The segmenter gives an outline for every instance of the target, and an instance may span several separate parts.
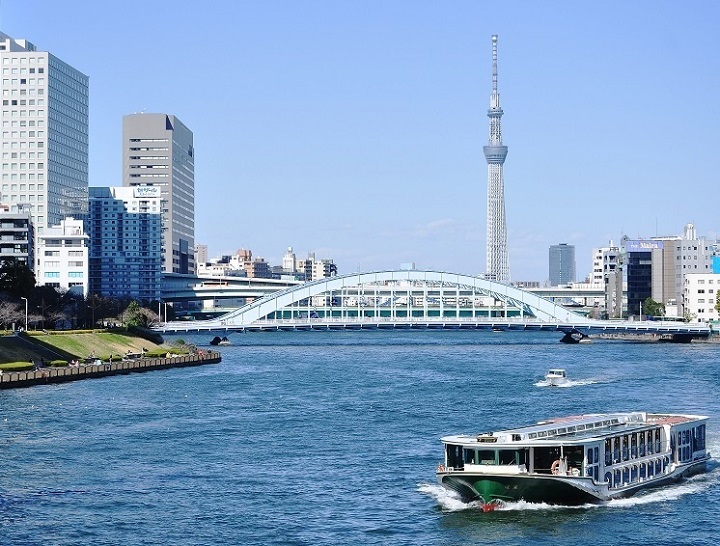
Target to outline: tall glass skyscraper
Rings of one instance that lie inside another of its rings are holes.
[[[558,286],[576,282],[576,271],[575,248],[573,245],[569,245],[565,243],[553,245],[549,248],[549,280],[551,286]]]
[[[29,206],[37,234],[42,235],[48,226],[58,225],[68,216],[85,218],[88,205],[88,131],[89,81],[87,76],[48,52],[38,51],[32,43],[24,39],[14,39],[0,32],[0,58],[2,107],[1,114],[2,133],[0,143],[2,158],[0,189],[4,203]]]

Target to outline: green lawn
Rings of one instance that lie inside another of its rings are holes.
[[[91,355],[99,356],[112,354],[123,355],[129,351],[133,353],[141,353],[143,348],[151,350],[161,347],[170,347],[166,345],[158,345],[145,339],[123,332],[64,333],[60,334],[47,334],[32,332],[28,339],[31,341],[35,339],[71,354],[78,359],[83,359]],[[29,360],[39,360],[41,356],[41,349],[35,351],[20,340],[12,336],[0,336],[0,363],[17,362],[29,362]]]

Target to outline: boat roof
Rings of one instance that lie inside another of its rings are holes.
[[[461,444],[484,444],[490,448],[494,444],[512,444],[525,443],[545,445],[556,445],[560,443],[582,443],[591,439],[596,440],[619,433],[637,432],[664,425],[675,425],[693,421],[706,420],[706,416],[671,414],[653,414],[645,412],[627,412],[607,414],[590,414],[549,419],[533,425],[494,432],[487,432],[475,435],[452,435],[441,438],[442,443]]]

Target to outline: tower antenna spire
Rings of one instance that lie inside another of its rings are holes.
[[[492,88],[493,96],[497,95],[498,88],[497,83],[498,78],[497,59],[497,42],[498,36],[493,34],[492,39]]]

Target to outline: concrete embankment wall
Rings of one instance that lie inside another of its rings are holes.
[[[144,358],[110,363],[105,361],[99,365],[91,364],[54,368],[45,368],[33,371],[4,372],[0,376],[0,389],[27,387],[37,385],[58,383],[123,374],[181,367],[196,366],[221,362],[220,352],[207,351],[202,354],[185,355],[157,358]]]

